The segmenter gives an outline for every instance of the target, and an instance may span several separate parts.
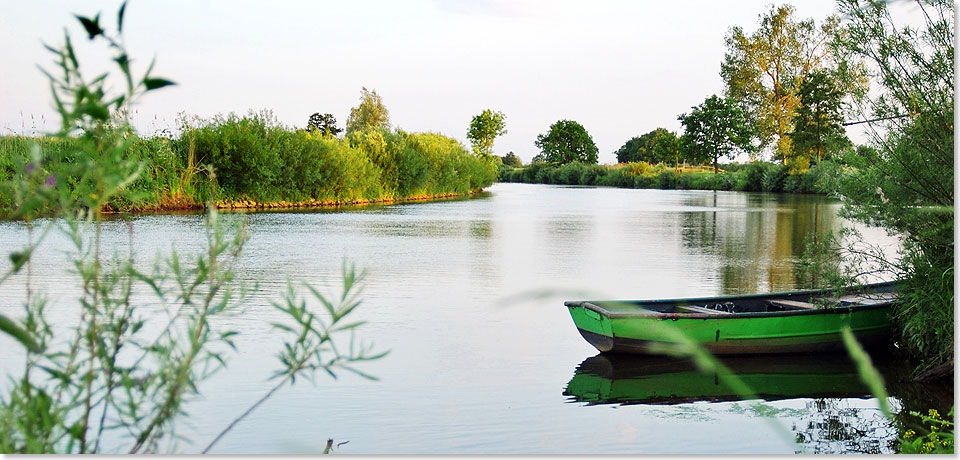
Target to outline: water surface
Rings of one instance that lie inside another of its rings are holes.
[[[230,368],[203,384],[203,398],[191,403],[181,433],[194,442],[178,445],[182,452],[196,452],[269,389],[279,339],[268,323],[279,318],[271,306],[287,279],[308,281],[334,292],[343,258],[369,270],[363,303],[357,315],[368,322],[359,332],[389,356],[360,367],[380,380],[374,382],[344,373],[336,381],[324,376],[283,389],[217,444],[216,453],[308,453],[322,450],[327,438],[350,442],[338,448],[340,453],[791,453],[799,451],[889,451],[887,443],[895,433],[879,416],[876,402],[851,377],[849,363],[830,363],[843,369],[837,392],[770,394],[762,406],[699,389],[672,401],[646,401],[628,390],[627,399],[584,397],[567,388],[579,377],[593,379],[591,384],[629,388],[664,364],[640,358],[609,366],[607,375],[588,363],[598,353],[578,335],[562,301],[577,298],[669,298],[793,289],[805,283],[796,267],[806,236],[839,228],[838,202],[821,197],[727,192],[639,190],[496,183],[477,198],[311,212],[257,213],[248,215],[251,236],[239,266],[241,279],[260,284],[244,313],[225,321],[243,334]],[[150,264],[155,254],[175,248],[186,255],[203,249],[204,237],[202,215],[142,215],[106,222],[103,247],[126,255],[132,247],[139,264]],[[31,267],[31,288],[49,293],[56,316],[65,324],[75,317],[76,291],[63,253],[70,248],[65,239],[54,235]],[[0,312],[17,316],[27,280],[24,274],[0,286]],[[28,238],[23,224],[0,224],[1,248],[7,253]],[[19,369],[19,350],[7,337],[0,337],[0,363],[6,373]],[[829,426],[854,432],[869,420],[868,436],[856,448]],[[654,385],[667,386],[699,380],[680,364],[679,370]],[[804,368],[783,371],[815,376],[824,370],[803,360]],[[892,244],[881,230],[864,229],[868,240]]]

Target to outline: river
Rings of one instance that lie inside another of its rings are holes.
[[[251,236],[238,267],[241,280],[260,283],[243,313],[225,320],[223,325],[242,332],[229,367],[201,385],[202,397],[191,401],[177,433],[187,438],[174,447],[183,453],[197,452],[271,387],[279,339],[268,323],[278,318],[272,304],[288,279],[310,282],[334,292],[345,259],[368,271],[358,318],[367,321],[357,333],[388,356],[356,366],[377,381],[342,372],[335,381],[324,374],[279,391],[217,444],[213,453],[317,453],[331,437],[341,453],[514,453],[518,454],[888,452],[896,433],[845,359],[789,357],[742,360],[731,364],[764,400],[744,402],[683,361],[649,358],[607,359],[581,339],[562,302],[580,298],[668,298],[788,290],[803,285],[797,266],[806,234],[839,229],[839,202],[822,197],[730,192],[642,190],[553,186],[503,183],[469,199],[304,212],[262,212],[247,215]],[[133,216],[106,221],[103,234],[104,248],[127,255],[130,241],[139,264],[149,264],[157,252],[195,253],[204,247],[203,216],[194,214]],[[67,323],[76,316],[75,292],[63,252],[70,246],[64,237],[52,235],[31,266],[31,288],[49,293],[55,320]],[[0,313],[19,317],[26,276],[21,274],[0,286]],[[942,407],[926,391],[891,386],[893,408]],[[0,364],[6,376],[19,369],[23,354],[9,338],[0,336]],[[24,242],[28,235],[22,223],[0,223],[0,239],[5,254]],[[879,229],[863,228],[866,240],[892,247],[896,244]],[[883,364],[883,371],[892,382],[905,372],[902,364]]]

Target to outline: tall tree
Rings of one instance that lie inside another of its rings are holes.
[[[370,128],[375,128],[389,130],[390,127],[389,114],[380,97],[375,90],[368,90],[362,86],[361,103],[356,107],[352,108],[346,123],[346,134],[350,134],[356,131],[361,131]]]
[[[657,128],[652,131],[630,139],[619,149],[615,153],[619,163],[642,161],[653,164],[660,163],[674,163],[678,160],[679,139],[675,133],[664,128]]]
[[[511,151],[507,155],[503,157],[502,162],[505,166],[509,166],[518,168],[522,166],[522,161],[515,153]]]
[[[598,150],[592,138],[583,126],[576,121],[566,120],[560,120],[551,125],[547,133],[538,135],[535,144],[542,151],[534,159],[534,161],[542,161],[556,165],[566,164],[575,161],[595,164],[598,160]]]
[[[733,27],[726,37],[727,50],[721,68],[721,75],[726,85],[725,93],[743,105],[750,120],[756,126],[762,147],[774,144],[774,157],[785,162],[790,157],[792,122],[801,101],[797,93],[799,84],[810,70],[822,65],[828,50],[826,43],[827,33],[818,33],[812,19],[796,20],[794,7],[788,5],[774,6],[764,15],[760,16],[760,27],[752,34],[746,34],[741,27]],[[835,25],[836,20],[829,20],[824,27],[828,30]]]
[[[723,157],[733,159],[738,152],[751,153],[756,147],[751,143],[754,135],[740,106],[733,100],[712,95],[701,104],[692,108],[690,114],[683,114],[678,117],[684,127],[684,132],[680,139],[681,150],[685,158],[692,162],[702,162],[712,160],[714,172],[718,171],[718,158]]]
[[[835,151],[841,147],[851,145],[843,126],[842,100],[843,95],[832,75],[824,70],[812,72],[800,85],[798,93],[801,103],[794,120],[794,130],[791,134],[794,161],[790,163],[795,166],[797,171],[804,171],[808,165],[811,157],[816,157],[818,164],[822,159],[824,154]]]
[[[493,153],[493,146],[495,138],[506,133],[505,124],[505,116],[502,112],[486,109],[480,114],[473,117],[468,130],[467,136],[471,143],[476,154],[482,157],[490,157]]]
[[[306,129],[308,131],[318,131],[326,135],[331,135],[336,136],[343,130],[336,127],[336,119],[332,114],[328,113],[323,114],[315,113],[309,117]]]

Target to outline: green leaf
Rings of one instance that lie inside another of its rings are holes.
[[[154,78],[144,78],[143,83],[147,91],[153,90],[168,86],[175,85],[175,83],[169,80],[161,78]]]
[[[30,333],[5,316],[0,313],[0,332],[4,332],[14,338],[32,352],[41,352],[40,348],[30,335]]]
[[[74,69],[79,68],[78,62],[69,37],[65,31],[65,49]]]
[[[9,257],[13,265],[13,273],[17,273],[29,260],[32,252],[28,249],[22,252],[16,252],[10,253]]]
[[[119,9],[118,14],[118,32],[122,32],[122,28],[123,24],[125,9],[127,5],[127,1],[124,1]]]
[[[92,19],[77,15],[75,16],[81,23],[85,29],[88,35],[91,40],[100,35],[104,32],[99,25],[99,14]]]

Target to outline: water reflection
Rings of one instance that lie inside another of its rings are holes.
[[[890,453],[895,451],[898,434],[896,427],[884,417],[870,400],[870,392],[859,378],[854,365],[843,355],[816,355],[729,357],[721,361],[763,401],[763,405],[745,408],[738,403],[743,398],[716,374],[699,370],[692,360],[660,356],[644,356],[599,354],[582,361],[563,393],[569,401],[594,405],[673,405],[691,403],[709,403],[734,402],[726,410],[776,418],[787,422],[797,445],[797,453]],[[774,401],[782,401],[775,405],[767,404]]]
[[[591,404],[675,404],[699,401],[735,401],[743,398],[714,373],[705,373],[699,370],[692,360],[658,356],[642,356],[599,354],[582,361],[563,393],[573,401]],[[738,357],[727,358],[722,361],[758,396],[768,401],[801,397],[869,397],[869,391],[861,382],[853,365],[842,356]]]
[[[753,194],[714,192],[700,196],[688,197],[683,201],[690,211],[682,213],[680,228],[684,249],[694,254],[713,256],[718,262],[724,293],[729,294],[791,289],[805,286],[795,264],[803,254],[805,238],[809,235],[822,235],[839,227],[836,202],[822,196]]]

